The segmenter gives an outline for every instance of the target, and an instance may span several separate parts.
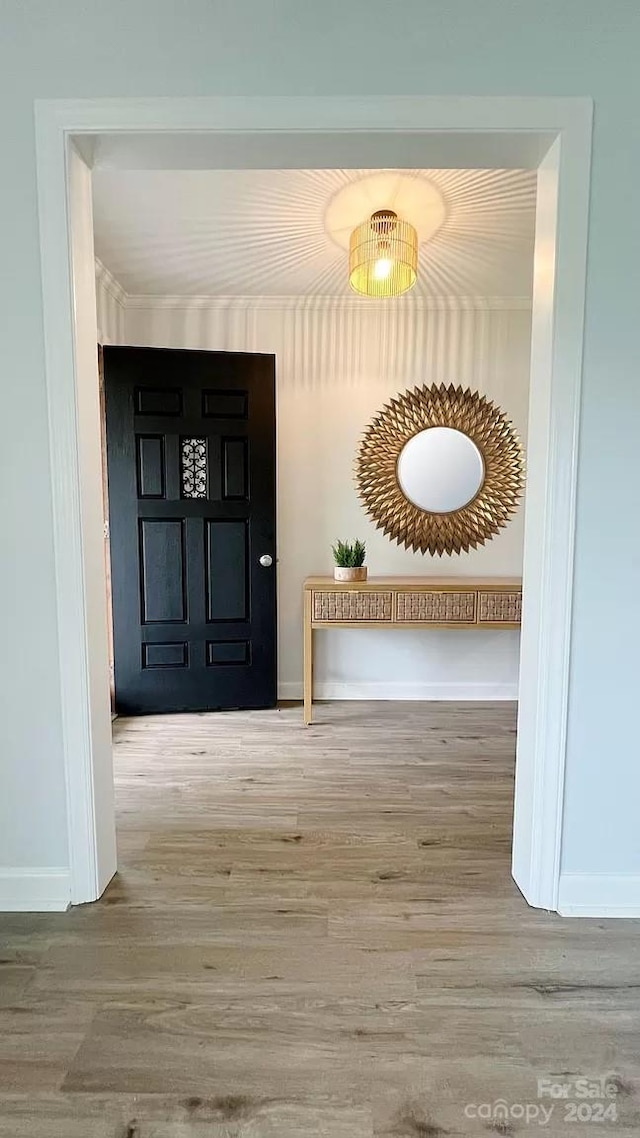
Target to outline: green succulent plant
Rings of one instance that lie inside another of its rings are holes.
[[[332,548],[335,564],[340,567],[352,568],[361,567],[364,563],[366,551],[365,543],[356,539],[353,543],[338,540]]]

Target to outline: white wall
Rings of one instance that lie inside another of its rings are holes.
[[[390,397],[419,383],[451,382],[483,391],[505,411],[526,441],[531,311],[519,308],[435,308],[407,300],[385,305],[363,301],[259,301],[237,298],[202,300],[131,298],[126,309],[125,342],[134,345],[273,352],[277,359],[279,621],[279,697],[299,698],[302,691],[301,585],[305,575],[332,571],[331,546],[337,537],[366,539],[371,574],[519,575],[522,571],[523,509],[500,535],[481,549],[460,556],[437,558],[409,552],[390,542],[366,517],[356,495],[352,468],[359,439],[368,422]],[[382,632],[372,631],[321,633],[317,638],[316,692],[319,698],[516,698],[519,636],[518,632]]]
[[[3,0],[0,45],[0,130],[3,140],[0,301],[0,376],[3,386],[0,458],[1,527],[0,594],[3,599],[1,714],[0,861],[6,866],[58,866],[66,848],[61,727],[60,677],[53,577],[53,551],[34,145],[34,99],[143,96],[377,94],[593,96],[595,115],[580,453],[567,773],[563,841],[563,871],[599,880],[611,875],[626,881],[640,911],[640,833],[637,821],[640,781],[637,736],[640,528],[637,524],[640,415],[638,348],[640,213],[635,206],[640,175],[640,136],[637,127],[640,75],[637,65],[640,8],[626,0],[537,0],[404,1],[391,7],[386,0],[324,0],[324,4],[301,4],[288,0],[190,0],[187,5],[168,0],[113,0],[106,20],[103,6],[79,1]],[[400,15],[390,31],[389,12]]]

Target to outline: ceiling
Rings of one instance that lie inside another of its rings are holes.
[[[361,193],[367,216],[367,186],[385,185],[388,200],[372,206],[391,205],[401,186],[415,180],[415,202],[438,199],[442,204],[435,233],[421,244],[418,282],[412,294],[428,299],[446,298],[525,297],[531,296],[536,174],[527,170],[436,169],[403,171],[321,170],[131,170],[100,168],[94,170],[94,222],[96,254],[129,295],[210,296],[351,296],[347,278],[347,258],[334,218],[344,199],[352,206]],[[422,217],[408,218],[427,234],[434,226],[421,226]]]

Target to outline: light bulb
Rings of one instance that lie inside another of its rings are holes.
[[[393,267],[393,262],[390,258],[382,257],[375,261],[373,272],[373,276],[375,280],[386,280],[391,274]]]

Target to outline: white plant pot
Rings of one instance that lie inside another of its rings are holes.
[[[361,582],[367,579],[367,566],[355,567],[348,567],[334,566],[334,579],[337,581],[349,582],[354,581]]]

